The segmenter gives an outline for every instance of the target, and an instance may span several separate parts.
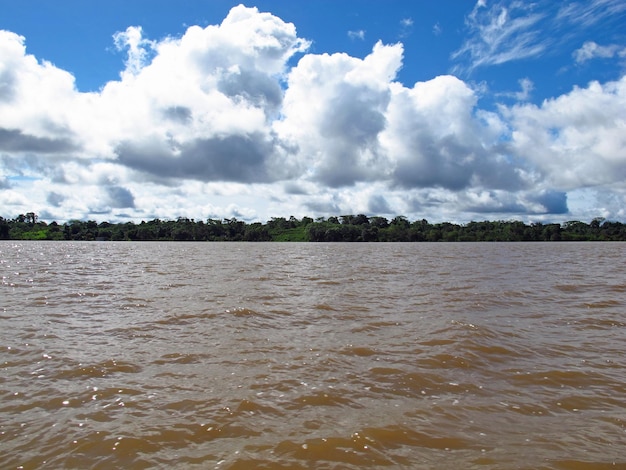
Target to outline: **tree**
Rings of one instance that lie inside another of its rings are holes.
[[[227,226],[227,233],[230,240],[235,241],[239,241],[243,239],[245,228],[245,222],[238,220],[234,217],[230,219],[224,219]]]
[[[33,225],[37,222],[38,216],[33,212],[27,212],[25,215],[25,219],[26,223],[33,224]]]
[[[283,217],[272,217],[270,221],[267,222],[267,226],[271,229],[285,229],[289,228],[289,224],[287,220]]]
[[[601,225],[604,221],[605,219],[602,217],[596,217],[591,221],[590,226],[594,231],[598,231]]]
[[[359,214],[354,217],[354,218],[352,222],[353,225],[369,225],[370,222],[367,216],[363,214]]]
[[[287,219],[282,217],[274,218],[264,224],[260,222],[248,223],[235,219],[209,219],[205,222],[183,217],[165,221],[158,219],[143,221],[137,225],[133,222],[117,223],[71,220],[61,226],[53,221],[49,225],[39,219],[33,211],[10,219],[0,218],[0,239],[65,240],[116,240],[279,241],[353,242],[358,241],[412,242],[435,241],[581,241],[585,240],[626,241],[626,224],[608,221],[600,217],[594,219],[588,224],[578,221],[544,224],[538,222],[528,225],[520,221],[492,221],[472,222],[462,225],[446,222],[431,224],[425,219],[410,222],[405,216],[396,216],[389,222],[386,218],[374,216],[369,218],[363,214],[341,216],[341,224],[337,217],[314,219],[304,216],[300,221],[292,216]]]
[[[395,226],[402,228],[409,228],[410,224],[408,220],[405,216],[401,215],[393,218],[390,224],[390,225]]]
[[[0,217],[0,239],[9,239],[10,227],[9,223],[4,219],[5,218]]]
[[[372,226],[363,226],[363,228],[361,234],[361,239],[365,242],[373,242],[378,241],[379,230],[378,227]]]
[[[271,237],[267,228],[267,227],[260,223],[253,223],[245,227],[243,238],[244,241],[270,241]]]
[[[384,217],[375,216],[370,218],[370,224],[371,226],[379,228],[379,229],[388,227],[390,225],[389,224],[388,220]]]

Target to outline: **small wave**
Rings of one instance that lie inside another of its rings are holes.
[[[171,353],[163,355],[160,359],[158,359],[152,362],[157,365],[176,364],[193,364],[203,362],[203,360],[210,356],[207,354],[199,354],[177,353]]]
[[[363,406],[353,400],[340,391],[335,389],[329,389],[320,391],[299,396],[289,404],[285,405],[285,408],[289,410],[299,410],[308,407],[346,406],[352,408],[363,408]]]
[[[91,377],[104,377],[119,373],[128,373],[133,374],[141,372],[142,368],[139,366],[130,362],[112,359],[89,365],[78,364],[77,366],[57,372],[53,377],[59,379],[69,379]]]
[[[319,285],[326,286],[334,286],[341,285],[342,283],[338,281],[324,280],[321,280],[317,281],[318,286]]]
[[[250,317],[259,318],[272,318],[271,315],[261,313],[252,309],[243,307],[238,307],[231,309],[227,309],[225,313],[231,315],[235,317],[246,318]]]
[[[584,330],[608,330],[614,328],[626,328],[626,322],[617,319],[609,318],[602,318],[592,317],[590,318],[585,318],[577,321],[575,325],[580,328]],[[587,307],[590,308],[606,308],[604,307]]]
[[[353,333],[368,332],[374,332],[384,328],[397,328],[399,324],[397,322],[381,321],[370,322],[365,324],[366,325],[356,327],[351,330]]]
[[[438,338],[425,341],[420,341],[419,344],[425,346],[443,346],[452,344],[456,343],[457,340],[453,339]]]
[[[330,305],[326,304],[318,304],[313,307],[317,310],[331,311],[335,311],[336,309]]]
[[[325,467],[325,462],[343,465],[338,468],[368,468],[374,466],[406,465],[409,460],[403,457],[395,458],[386,455],[375,449],[371,449],[367,446],[368,441],[362,442],[357,438],[330,437],[310,439],[301,444],[288,440],[280,442],[272,452],[281,458],[288,457],[302,461],[314,462]],[[239,468],[258,468],[241,466]],[[246,465],[250,463],[245,461]]]
[[[382,367],[376,367],[369,370],[368,383],[373,384],[369,387],[372,392],[384,396],[418,397],[437,396],[447,394],[457,395],[463,393],[480,393],[481,389],[480,385],[472,383],[458,382],[452,382],[446,376],[427,371],[419,372],[407,372],[401,369]]]
[[[607,396],[600,402],[597,395],[574,394],[558,397],[556,402],[554,403],[559,409],[574,412],[596,409],[606,410],[609,407],[622,408],[623,402],[618,398]]]
[[[555,468],[565,470],[607,470],[626,469],[626,460],[607,462],[572,460],[552,460],[551,463]]]
[[[611,291],[622,293],[626,292],[626,284],[617,284],[615,285],[609,285],[607,288]]]
[[[156,321],[154,323],[161,325],[184,325],[188,324],[193,323],[198,320],[206,320],[215,318],[217,315],[216,313],[209,311],[201,311],[203,312],[189,314],[185,313],[181,314],[171,315]]]
[[[390,426],[386,427],[370,427],[354,433],[349,437],[333,437],[308,439],[301,443],[288,440],[280,442],[275,448],[273,453],[282,457],[288,456],[301,461],[316,462],[321,466],[325,462],[343,465],[351,465],[347,468],[371,468],[375,466],[390,466],[401,467],[411,465],[411,460],[407,455],[412,448],[414,453],[418,448],[424,448],[436,450],[455,450],[468,448],[470,444],[464,439],[453,436],[439,436],[421,432],[402,426]]]
[[[599,284],[557,284],[553,287],[560,291],[568,293],[579,293],[593,291],[597,290],[599,288],[603,288],[606,286]]]
[[[583,387],[598,385],[606,385],[608,379],[601,374],[579,370],[544,370],[544,371],[521,373],[519,371],[508,379],[512,382],[522,385],[558,386]]]
[[[444,353],[440,353],[432,356],[419,359],[418,364],[426,369],[455,369],[459,368],[464,369],[472,368],[472,360],[459,355]]]
[[[603,309],[607,308],[618,307],[622,305],[622,302],[615,300],[602,300],[604,301],[591,302],[582,304],[587,308],[590,309]]]
[[[346,348],[341,351],[341,354],[352,356],[366,357],[373,356],[379,354],[379,352],[375,350],[368,347],[356,347],[352,346]]]
[[[505,346],[500,344],[484,344],[473,341],[469,341],[463,342],[463,349],[468,351],[472,355],[470,360],[474,363],[480,362],[483,365],[489,366],[495,363],[502,363],[528,356],[532,356],[534,353],[526,348],[522,347]]]
[[[272,406],[262,404],[257,401],[250,399],[243,399],[238,405],[235,410],[237,414],[250,415],[259,414],[268,415],[272,415],[283,416],[286,414],[277,408]]]

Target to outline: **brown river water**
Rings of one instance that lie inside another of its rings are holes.
[[[474,243],[410,244],[31,242],[0,241],[0,469],[613,469],[626,467],[626,243]]]

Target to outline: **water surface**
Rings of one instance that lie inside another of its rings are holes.
[[[626,468],[626,243],[347,244],[283,243],[135,243],[13,242],[0,242],[0,468],[369,469],[581,469]]]

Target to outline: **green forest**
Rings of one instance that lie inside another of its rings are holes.
[[[155,219],[150,221],[118,223],[72,220],[62,224],[40,221],[36,213],[30,212],[11,219],[0,218],[0,239],[11,240],[74,240],[97,241],[256,241],[339,242],[472,242],[495,241],[626,241],[626,224],[595,218],[589,223],[574,221],[562,223],[537,223],[526,224],[520,221],[490,221],[470,222],[466,224],[442,223],[429,223],[426,219],[411,221],[403,216],[397,216],[390,220],[384,217],[368,216],[362,214],[313,219],[309,217],[297,218],[275,217],[265,223],[258,222],[248,223],[235,218],[198,220],[181,217],[175,220],[165,220]]]

